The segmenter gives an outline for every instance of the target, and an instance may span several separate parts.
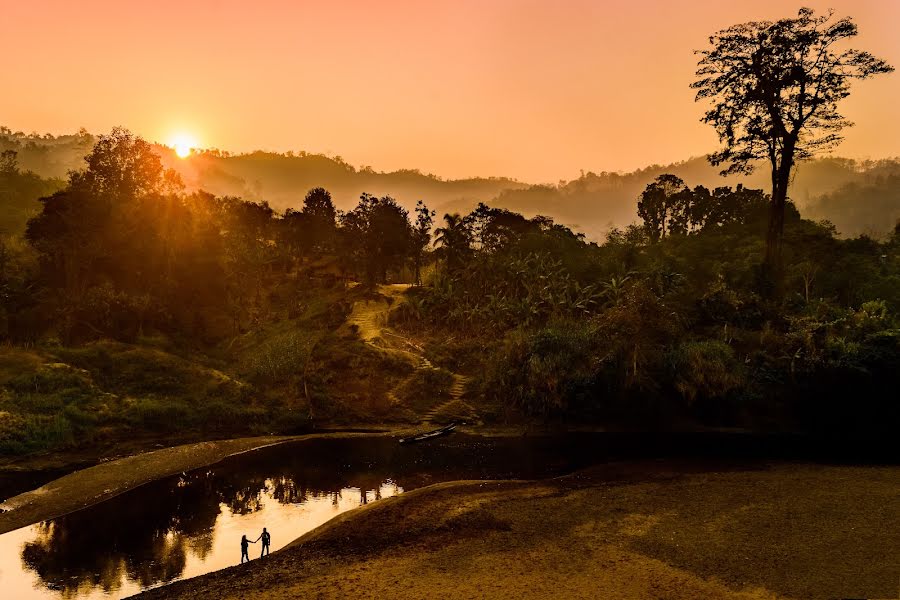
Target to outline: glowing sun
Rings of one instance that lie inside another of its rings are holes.
[[[188,134],[181,133],[174,136],[173,137],[170,142],[170,146],[174,149],[177,156],[181,158],[187,158],[197,146],[195,138]]]

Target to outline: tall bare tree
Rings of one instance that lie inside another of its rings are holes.
[[[727,165],[722,174],[750,173],[762,159],[771,165],[772,190],[765,262],[768,277],[778,294],[782,288],[783,272],[781,259],[785,208],[794,163],[833,148],[841,141],[841,129],[852,124],[838,111],[838,103],[849,95],[851,81],[893,71],[892,66],[864,51],[840,48],[843,42],[858,35],[857,25],[849,18],[835,19],[832,12],[817,16],[811,9],[801,8],[796,18],[738,24],[718,32],[709,38],[711,48],[699,51],[698,80],[691,85],[697,92],[697,100],[708,100],[713,104],[702,120],[715,128],[724,147],[709,157],[712,165]]]

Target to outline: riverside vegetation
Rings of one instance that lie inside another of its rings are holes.
[[[767,195],[744,187],[691,188],[674,176],[660,176],[637,198],[641,223],[610,231],[602,244],[592,242],[545,217],[531,218],[483,203],[466,215],[448,214],[439,222],[422,202],[411,215],[390,197],[363,196],[354,210],[339,212],[325,189],[311,189],[301,208],[278,214],[266,204],[184,190],[148,144],[122,129],[98,140],[83,171],[73,172],[65,183],[21,172],[8,152],[2,176],[15,201],[3,204],[8,230],[2,245],[0,331],[7,343],[0,351],[0,451],[11,456],[138,436],[185,439],[255,433],[297,433],[323,424],[412,423],[449,398],[454,373],[468,376],[464,391],[456,385],[456,413],[491,423],[536,421],[615,427],[716,427],[868,434],[893,430],[899,417],[893,395],[900,367],[897,314],[900,307],[900,229],[881,237],[841,237],[830,223],[808,221],[790,207],[785,224],[786,294],[776,299],[765,296],[760,284]],[[363,340],[348,319],[356,302],[383,301],[385,323],[431,367],[423,371],[402,357]],[[380,283],[417,280],[422,283],[397,296],[380,294]]]

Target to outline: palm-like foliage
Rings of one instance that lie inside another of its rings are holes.
[[[435,276],[428,296],[423,300],[423,309],[439,321],[471,327],[497,329],[542,323],[556,316],[586,316],[602,306],[602,292],[596,285],[584,285],[568,273],[560,261],[547,254],[532,253],[522,256],[493,257],[473,262],[453,273]]]
[[[473,234],[470,222],[459,214],[444,214],[445,227],[436,228],[435,245],[439,246],[439,252],[445,260],[449,270],[453,271],[460,268],[472,251]]]

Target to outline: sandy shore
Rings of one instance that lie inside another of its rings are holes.
[[[897,597],[900,571],[900,469],[891,467],[777,466],[758,470],[704,471],[633,464],[608,466],[546,482],[458,482],[431,486],[347,512],[268,558],[142,593],[141,598],[385,598],[717,598],[782,598]]]

